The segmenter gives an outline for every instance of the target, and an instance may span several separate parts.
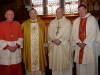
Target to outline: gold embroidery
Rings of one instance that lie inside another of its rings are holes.
[[[34,30],[35,33],[36,27],[35,26],[31,29]]]
[[[39,38],[38,40],[39,36],[38,37],[39,34],[38,29],[38,25],[36,23],[32,23],[31,28],[31,42],[32,40],[31,45],[31,70],[34,71],[39,70]]]

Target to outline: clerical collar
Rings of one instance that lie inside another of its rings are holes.
[[[92,14],[88,13],[83,17],[79,17],[82,18],[86,18],[90,16]]]
[[[13,19],[12,21],[6,20],[8,22],[13,22]]]
[[[12,24],[14,22],[12,21],[8,21],[6,20],[7,23]]]
[[[38,22],[37,19],[37,17],[35,20],[31,20],[30,18],[30,22],[32,23],[34,23]]]
[[[59,22],[65,18],[65,16],[62,17],[62,18],[58,20],[57,18],[55,19]]]

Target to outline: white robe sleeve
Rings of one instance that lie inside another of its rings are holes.
[[[53,37],[52,35],[53,31],[52,33],[53,29],[52,31],[53,27],[52,29],[53,24],[52,26],[53,23],[54,25],[53,21],[51,21],[49,26],[48,27],[48,43],[49,43],[53,42],[51,41],[55,39]]]
[[[98,28],[97,28],[97,22],[95,18],[91,18],[92,20],[91,21],[92,21],[92,23],[90,29],[91,29],[91,31],[89,31],[91,33],[87,34],[86,38],[83,43],[85,43],[87,46],[91,48],[93,46],[93,43],[96,41],[96,36],[98,35],[96,34],[97,33],[97,30]],[[87,31],[88,31],[88,30]]]
[[[73,22],[72,35],[72,46],[76,46],[76,44],[80,42],[81,44],[81,41],[78,36],[78,29],[79,25],[77,24],[80,22],[76,22],[80,20],[78,19],[77,19]]]
[[[7,46],[8,45],[6,41],[4,40],[0,40],[0,50]]]
[[[67,24],[69,25],[66,27],[67,31],[66,29],[64,33],[63,31],[62,38],[58,39],[62,42],[60,43],[64,45],[66,44],[69,44],[70,40],[71,32],[72,26],[70,22],[69,20]],[[66,38],[66,39],[65,40],[65,38]]]
[[[8,45],[6,41],[5,39],[4,41],[4,36],[2,30],[1,32],[1,27],[0,30],[0,50],[7,46]]]
[[[17,38],[19,39],[15,42],[20,45],[20,48],[23,48],[23,38]]]

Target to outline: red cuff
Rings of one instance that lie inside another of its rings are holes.
[[[10,46],[8,45],[6,45],[3,49],[5,50],[6,49]]]
[[[16,45],[19,49],[20,47],[20,45],[16,43]]]

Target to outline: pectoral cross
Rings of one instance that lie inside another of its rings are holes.
[[[36,27],[35,26],[31,29],[34,30],[35,33]]]
[[[11,29],[10,32],[10,38],[13,38],[13,35]]]
[[[58,21],[58,26],[56,27],[57,29],[56,36],[58,34],[60,26],[59,27],[59,23]]]
[[[12,38],[13,36],[14,35],[9,36]]]

